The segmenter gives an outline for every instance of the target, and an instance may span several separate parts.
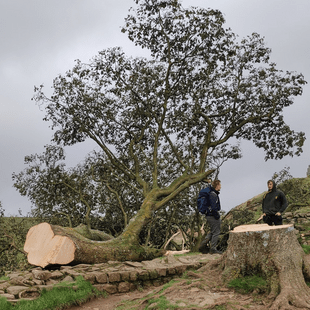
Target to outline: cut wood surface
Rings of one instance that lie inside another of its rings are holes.
[[[46,223],[41,223],[32,227],[31,227],[27,234],[24,249],[27,254],[28,261],[30,264],[44,268],[49,265],[64,265],[72,263],[86,263],[90,264],[94,263],[105,262],[109,259],[109,251],[105,251],[100,246],[105,242],[88,239],[85,235],[89,236],[93,235],[93,231],[85,231],[84,226],[82,225],[75,228],[63,227]],[[107,238],[106,234],[103,233],[103,238]],[[95,230],[97,238],[99,232]]]
[[[291,229],[294,229],[293,225],[291,224],[284,225],[270,226],[267,224],[253,224],[249,225],[241,225],[234,228],[231,232],[232,233],[238,232],[255,231],[273,230],[276,229],[285,229],[291,227]]]
[[[55,234],[50,224],[46,223],[42,223],[35,226],[30,229],[27,234],[24,249],[28,254],[28,262],[33,265],[44,267],[51,264],[68,264],[74,260],[75,246],[72,240],[65,236],[55,235]]]

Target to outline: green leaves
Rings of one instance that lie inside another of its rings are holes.
[[[113,169],[114,175],[120,175],[145,197],[154,189],[175,188],[170,186],[175,180],[186,187],[190,178],[192,183],[201,181],[201,175],[209,169],[217,168],[229,159],[241,158],[239,140],[246,139],[265,151],[265,159],[276,159],[301,154],[306,134],[291,129],[283,119],[283,109],[293,104],[295,97],[302,94],[302,87],[306,82],[301,73],[279,71],[275,63],[270,62],[271,51],[259,34],[254,33],[240,40],[231,30],[225,28],[223,14],[216,10],[197,8],[183,8],[178,0],[136,1],[137,6],[126,19],[122,30],[137,45],[150,51],[150,58],[134,58],[126,56],[121,48],[112,48],[99,52],[87,65],[78,60],[73,68],[53,81],[53,93],[51,97],[45,95],[42,86],[35,88],[34,100],[46,109],[45,121],[50,121],[55,132],[53,140],[58,144],[71,145],[90,139],[96,142]],[[165,194],[158,194],[161,199]]]

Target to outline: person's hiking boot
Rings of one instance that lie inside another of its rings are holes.
[[[222,254],[223,252],[216,249],[210,249],[210,254]]]
[[[209,254],[210,250],[211,249],[207,246],[202,249],[198,251],[201,253],[204,254]]]
[[[198,251],[203,253],[204,254],[208,253],[209,251],[209,249],[208,244],[210,240],[211,239],[207,238],[203,240],[199,247],[199,250]]]

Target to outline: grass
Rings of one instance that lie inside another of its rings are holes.
[[[305,253],[305,254],[309,254],[310,252],[310,245],[301,245]]]
[[[34,310],[63,309],[71,305],[80,304],[86,301],[92,297],[101,295],[101,293],[95,289],[94,289],[92,285],[88,282],[81,276],[78,276],[75,282],[55,287],[49,291],[43,290],[40,297],[34,300],[29,301],[25,300],[21,300],[14,306],[8,302],[5,298],[0,298],[0,310]],[[75,291],[72,286],[78,287]]]
[[[160,292],[159,293],[159,294],[163,293],[166,289],[170,287],[175,283],[180,282],[177,280],[173,280],[175,279],[172,280],[164,285],[163,286]]]
[[[263,292],[267,291],[267,281],[260,277],[256,275],[252,276],[246,276],[242,278],[233,279],[228,283],[228,287],[233,288],[237,291],[244,294],[250,293],[254,291],[254,290],[258,290],[258,292]]]
[[[180,309],[177,305],[173,305],[167,300],[165,296],[161,295],[163,296],[153,297],[155,293],[151,293],[144,297],[140,299],[146,301],[147,299],[147,304],[144,309],[159,309],[163,310],[172,309]],[[137,300],[132,300],[134,301],[124,301],[121,305],[116,308],[117,310],[134,309],[140,309]],[[170,287],[174,284],[179,282],[180,281],[174,279],[164,285],[160,291],[155,294],[159,294],[157,295],[163,294],[166,289]],[[156,306],[155,308],[153,307]]]
[[[202,253],[198,252],[185,252],[187,253],[180,254],[176,254],[173,256],[177,257],[188,256],[200,255]]]
[[[148,302],[151,307],[151,309],[159,309],[163,310],[170,309],[179,309],[179,306],[177,305],[173,305],[167,300],[165,296],[161,296],[155,299],[150,299]],[[156,305],[156,308],[154,308],[154,305]],[[144,309],[148,309],[148,305],[147,307]]]
[[[121,310],[134,309],[138,307],[137,304],[137,300],[124,300],[121,305],[116,307],[115,310]]]

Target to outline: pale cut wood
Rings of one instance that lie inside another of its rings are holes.
[[[65,236],[55,235],[51,227],[48,223],[42,223],[32,227],[28,232],[26,237],[26,241],[24,246],[24,250],[28,253],[28,262],[33,265],[42,267],[43,268],[51,264],[68,264],[74,260],[75,246],[71,239]]]
[[[270,226],[267,224],[252,224],[250,225],[241,225],[234,228],[231,232],[234,233],[238,232],[255,231],[261,231],[279,229],[283,229],[291,227],[293,227],[293,225],[291,224],[284,225]]]

